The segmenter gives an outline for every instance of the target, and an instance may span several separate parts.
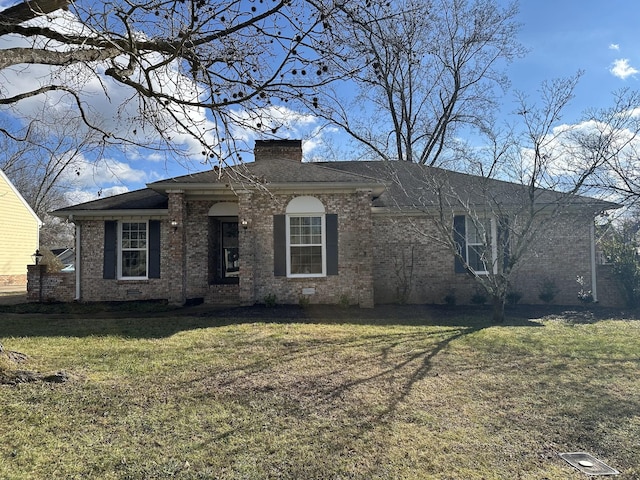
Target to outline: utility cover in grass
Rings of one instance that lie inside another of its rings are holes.
[[[584,452],[574,452],[570,453],[562,453],[558,455],[571,465],[586,474],[594,476],[601,475],[618,475],[620,472],[610,467],[601,461],[589,454]]]

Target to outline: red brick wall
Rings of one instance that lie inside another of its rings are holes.
[[[133,281],[112,279],[103,279],[104,225],[104,220],[93,220],[79,222],[81,226],[81,234],[80,264],[75,267],[80,268],[81,284],[81,289],[80,293],[82,301],[109,301],[168,299],[168,283],[170,259],[170,252],[168,248],[169,220],[165,218],[162,222],[161,231],[161,279],[137,280]]]
[[[444,303],[447,294],[453,294],[459,304],[468,304],[478,287],[477,282],[467,274],[456,274],[454,270],[454,255],[444,243],[435,221],[426,217],[376,215],[374,219],[374,279],[376,303],[390,303],[402,300],[405,291],[407,303]],[[521,303],[539,304],[540,284],[545,277],[556,282],[559,291],[553,303],[562,304],[579,304],[577,294],[580,287],[576,281],[578,274],[586,280],[586,289],[591,289],[590,226],[591,218],[568,215],[541,229],[541,234],[531,243],[519,264],[514,270],[512,281],[512,290],[522,293]],[[602,291],[601,299],[608,294]]]
[[[56,301],[63,302],[69,302],[75,299],[75,272],[48,272],[46,265],[28,265],[27,301],[32,302],[52,302]]]
[[[163,220],[161,230],[161,278],[142,281],[106,280],[102,278],[102,256],[104,240],[104,221],[85,221],[81,223],[82,243],[80,269],[82,280],[81,298],[85,301],[151,299],[168,299],[178,304],[189,298],[202,298],[209,303],[239,303],[248,305],[264,302],[266,297],[274,295],[278,303],[299,303],[305,289],[313,289],[314,294],[306,297],[311,303],[336,304],[345,301],[367,307],[377,303],[389,303],[403,300],[409,303],[443,303],[447,295],[453,293],[459,304],[469,303],[478,285],[468,274],[454,274],[454,260],[433,220],[423,216],[371,215],[369,192],[323,194],[315,195],[325,206],[326,213],[338,213],[339,275],[320,278],[297,278],[275,277],[273,273],[273,216],[285,213],[287,204],[296,194],[271,195],[259,192],[238,192],[239,218],[248,220],[248,228],[239,231],[240,257],[240,285],[208,285],[208,212],[215,200],[182,201],[182,193],[171,194],[169,218]],[[520,303],[539,303],[540,284],[545,277],[553,280],[560,290],[554,304],[576,304],[579,287],[575,276],[583,275],[589,290],[591,279],[589,217],[569,216],[558,221],[534,242],[514,273],[512,288],[524,295]],[[601,303],[606,304],[613,290],[602,288],[599,294]],[[169,223],[174,216],[180,225],[175,230]]]
[[[248,219],[248,229],[240,234],[240,294],[242,303],[264,302],[265,297],[275,295],[277,303],[298,303],[303,295],[303,289],[314,289],[315,293],[308,296],[309,303],[336,304],[345,301],[365,307],[373,306],[372,267],[370,195],[367,191],[350,194],[323,194],[313,195],[323,203],[327,214],[338,213],[338,256],[339,274],[318,278],[291,278],[274,276],[273,215],[285,214],[288,201],[299,195],[291,194],[271,196],[267,194],[253,193],[241,194],[239,217]]]

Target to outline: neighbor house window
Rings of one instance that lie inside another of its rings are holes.
[[[148,226],[147,222],[122,222],[120,231],[119,268],[119,278],[147,278],[148,242]]]
[[[320,200],[314,197],[302,196],[292,199],[287,206],[285,215],[274,215],[274,276],[303,277],[321,277],[338,274],[338,214],[326,214],[324,206]]]
[[[495,271],[497,265],[492,265],[493,259],[497,257],[496,230],[496,223],[494,217],[486,217],[482,218],[465,215],[454,216],[454,238],[458,254],[456,257],[456,272],[460,273],[470,270],[477,274],[487,274],[491,271]]]

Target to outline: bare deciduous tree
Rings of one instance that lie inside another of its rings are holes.
[[[541,87],[541,101],[538,105],[519,94],[518,116],[522,122],[520,130],[513,129],[501,134],[489,132],[485,150],[474,149],[468,159],[474,159],[474,177],[437,169],[428,171],[420,181],[429,201],[415,206],[433,216],[438,232],[437,239],[454,254],[461,269],[473,277],[492,299],[494,321],[503,322],[505,301],[514,271],[533,254],[535,248],[549,248],[557,229],[587,225],[599,211],[618,207],[611,201],[594,199],[583,194],[606,195],[611,184],[600,183],[601,179],[611,175],[612,165],[618,165],[621,157],[627,158],[629,147],[640,134],[640,125],[635,116],[639,98],[634,92],[618,93],[613,108],[595,112],[587,112],[583,121],[574,125],[562,124],[562,114],[571,100],[580,75],[574,77],[546,82]],[[472,238],[473,248],[461,249]],[[464,223],[457,224],[456,215],[464,218]]]
[[[111,2],[95,2],[88,0],[26,0],[20,4],[0,12],[0,70],[4,79],[0,87],[0,104],[20,121],[0,130],[8,138],[24,141],[30,118],[26,103],[34,100],[55,105],[61,103],[89,128],[100,133],[102,144],[121,145],[125,143],[149,147],[176,148],[175,136],[187,135],[198,141],[205,157],[222,161],[234,126],[240,126],[270,133],[279,127],[268,114],[270,106],[296,100],[333,78],[328,67],[330,27],[339,11],[330,0],[279,0],[271,2],[180,0],[118,0]],[[87,92],[115,103],[113,108],[119,118],[106,118],[105,112],[93,110]],[[19,71],[41,73],[38,83],[20,81]]]
[[[359,96],[347,99],[340,85],[327,92],[327,97],[314,106],[317,113],[346,130],[370,155],[389,160],[397,159],[429,165],[441,165],[444,161],[446,151],[452,147],[455,136],[465,129],[485,130],[496,107],[496,90],[509,84],[502,70],[506,63],[525,53],[515,38],[519,27],[516,22],[517,6],[513,3],[503,8],[494,0],[404,0],[396,2],[355,2],[347,5],[348,17],[338,36],[351,56],[351,61],[343,64],[349,76],[353,76],[359,88]]]

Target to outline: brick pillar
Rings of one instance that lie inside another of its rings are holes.
[[[183,305],[186,299],[186,253],[185,249],[186,245],[186,231],[185,227],[186,211],[186,204],[184,198],[184,192],[181,190],[168,190],[168,203],[169,255],[166,269],[168,278],[168,303],[176,305]],[[176,222],[176,227],[172,226],[172,222]]]
[[[362,216],[359,227],[360,235],[360,256],[358,268],[359,274],[359,286],[358,284],[359,297],[358,301],[361,308],[374,308],[374,302],[373,256],[373,223],[371,211],[371,191],[368,190],[358,191],[358,211],[362,212]]]
[[[240,191],[238,194],[238,211],[239,233],[239,300],[241,305],[248,306],[255,304],[254,281],[255,257],[255,233],[253,229],[256,224],[255,220],[252,216],[252,210],[253,194],[248,191]],[[244,228],[243,221],[247,221],[246,228]]]
[[[43,298],[43,277],[46,273],[47,267],[46,265],[27,265],[27,302],[42,302]]]

